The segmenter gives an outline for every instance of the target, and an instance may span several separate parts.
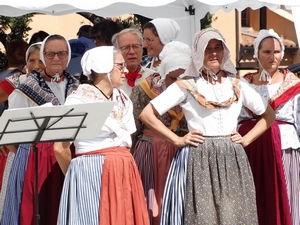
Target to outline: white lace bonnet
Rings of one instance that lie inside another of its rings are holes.
[[[223,53],[223,57],[220,69],[235,75],[237,72],[234,65],[230,59],[230,53],[229,49],[226,44],[224,38],[218,30],[213,28],[207,28],[198,32],[194,35],[194,39],[192,51],[192,60],[191,60],[189,65],[184,74],[179,77],[191,76],[194,77],[198,77],[199,75],[205,67],[203,63],[204,63],[204,58],[205,50],[210,40],[215,39],[220,40],[222,43],[224,52]]]
[[[158,71],[161,77],[162,82],[165,78],[167,74],[178,69],[186,69],[191,59],[191,51],[190,47],[186,44],[182,42],[177,41],[173,41],[165,45],[160,54],[159,57],[162,60]]]

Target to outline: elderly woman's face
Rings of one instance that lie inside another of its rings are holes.
[[[147,50],[147,55],[151,57],[158,57],[164,46],[161,42],[159,38],[159,37],[154,34],[153,33],[151,29],[145,29],[143,33],[144,46]]]
[[[49,75],[53,75],[57,73],[61,74],[66,68],[68,63],[68,54],[70,54],[68,51],[67,42],[66,44],[65,40],[58,39],[56,40],[51,40],[47,41],[47,42],[44,49],[44,55],[46,70]]]
[[[125,61],[121,53],[116,53],[114,57],[114,65],[112,70],[110,74],[110,76],[113,87],[118,88],[123,85],[126,77],[125,75],[128,73],[128,70],[127,70]]]
[[[219,69],[222,62],[223,56],[223,46],[221,41],[216,39],[213,39],[209,41],[207,46],[205,50],[204,57],[204,65],[210,69],[212,70],[215,69]]]
[[[278,68],[279,67],[282,55],[281,45],[280,45],[279,41],[275,38],[266,38],[260,43],[260,47],[258,53],[258,58],[262,67],[267,71],[271,72],[272,71],[276,71]]]
[[[42,72],[43,71],[45,67],[43,63],[40,59],[40,49],[37,48],[28,55],[27,64],[27,74],[29,74],[34,70],[38,72]]]

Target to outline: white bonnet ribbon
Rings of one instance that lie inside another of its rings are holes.
[[[259,60],[260,59],[257,59],[260,65],[263,69],[260,75],[259,81],[268,81],[268,84],[270,84],[272,79],[271,78],[270,74],[263,68]]]
[[[199,73],[200,71],[199,75],[202,76],[203,79],[203,76],[202,75],[204,72],[207,76],[207,81],[209,84],[209,79],[211,78],[212,80],[217,81],[218,79],[217,73],[216,75],[211,69],[210,69],[205,66],[204,66],[200,69]],[[203,71],[205,68],[206,72]]]

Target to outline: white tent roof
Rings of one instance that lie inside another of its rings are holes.
[[[265,6],[272,10],[278,9],[283,4],[288,9],[295,11],[300,8],[300,1],[292,0],[215,0],[153,0],[149,1],[143,0],[53,0],[49,1],[35,0],[0,0],[0,15],[7,16],[18,16],[30,13],[42,13],[52,15],[64,15],[79,12],[89,12],[104,17],[113,17],[128,14],[139,14],[151,18],[164,17],[171,18],[177,21],[181,28],[181,34],[190,34],[183,38],[191,38],[185,41],[187,44],[191,44],[193,34],[200,29],[199,20],[204,17],[207,12],[214,13],[223,8],[224,12],[229,12],[234,9],[241,11],[248,7],[253,9],[257,9]],[[297,19],[294,19],[296,28],[296,30],[300,30],[299,25],[296,24]],[[189,13],[188,8],[194,9]]]
[[[271,9],[275,9],[283,4],[282,0],[199,0],[154,0],[150,1],[140,0],[97,0],[99,1],[91,0],[53,0],[49,1],[33,0],[1,0],[0,5],[0,14],[6,16],[18,16],[33,12],[37,12],[54,15],[63,15],[78,12],[89,12],[106,17],[116,16],[131,13],[140,14],[152,18],[164,16],[167,17],[180,17],[186,14],[185,7],[189,8],[190,4],[194,8],[197,15],[202,18],[207,12],[214,13],[218,10],[221,9],[228,12],[234,9],[242,10],[248,7],[255,9],[265,6]],[[285,6],[289,7],[294,6],[300,6],[300,2],[295,0],[285,0],[284,2]]]

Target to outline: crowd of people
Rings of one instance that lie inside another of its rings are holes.
[[[230,51],[223,36],[216,28],[206,28],[195,33],[192,47],[176,39],[181,29],[173,19],[157,18],[146,23],[141,31],[135,28],[124,28],[112,19],[106,19],[93,26],[85,25],[79,28],[76,39],[68,40],[61,35],[40,31],[33,35],[29,44],[22,42],[11,43],[11,51],[19,50],[15,62],[11,58],[9,67],[0,72],[0,102],[5,104],[3,110],[21,108],[38,107],[47,104],[56,105],[72,105],[96,102],[113,102],[113,107],[96,137],[59,142],[19,143],[0,147],[0,225],[31,225],[39,223],[43,225],[98,224],[112,225],[127,224],[138,225],[253,224],[268,225],[300,225],[300,79],[288,70],[281,71],[279,67],[284,55],[284,45],[275,30],[261,30],[254,41],[254,57],[258,64],[258,71],[240,77],[230,57]]]

